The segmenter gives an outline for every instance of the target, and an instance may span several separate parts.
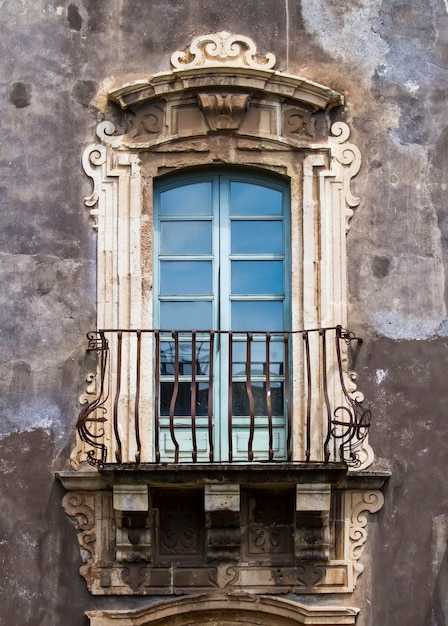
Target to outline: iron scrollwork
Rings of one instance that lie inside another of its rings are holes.
[[[339,448],[339,453],[340,459],[348,465],[355,468],[360,466],[362,462],[360,458],[359,453],[368,434],[371,421],[371,411],[363,406],[360,400],[349,393],[345,382],[340,343],[342,339],[348,346],[354,341],[359,343],[363,340],[358,338],[353,332],[338,326],[336,329],[336,335],[335,339],[337,360],[341,387],[346,401],[346,405],[340,405],[334,409],[331,421],[330,433],[333,438],[340,441]]]
[[[108,341],[103,331],[94,331],[87,334],[88,343],[87,352],[95,352],[99,360],[99,366],[100,388],[98,394],[94,400],[85,404],[79,414],[76,427],[81,440],[93,448],[87,452],[87,460],[91,465],[96,466],[104,464],[107,458],[107,447],[102,441],[104,438],[104,429],[100,428],[95,434],[88,425],[107,422],[107,418],[105,417],[106,409],[104,405],[108,398],[108,393],[105,394],[106,374],[109,350]],[[94,452],[99,450],[99,458]]]

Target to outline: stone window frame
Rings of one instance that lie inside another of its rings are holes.
[[[93,182],[93,192],[86,200],[98,232],[97,271],[97,328],[152,328],[152,230],[153,180],[166,173],[216,165],[271,171],[289,180],[291,197],[292,329],[347,325],[347,295],[346,236],[351,218],[359,200],[351,191],[351,181],[359,170],[361,159],[359,149],[349,141],[349,127],[343,122],[330,123],[329,109],[343,103],[343,96],[323,85],[275,70],[275,55],[259,55],[254,42],[248,37],[221,32],[196,38],[186,50],[174,52],[170,60],[173,69],[110,91],[108,97],[131,113],[131,127],[119,135],[110,120],[100,123],[96,131],[100,142],[88,146],[83,155],[83,169]],[[293,391],[294,449],[303,456],[305,412],[301,402],[305,383],[304,376],[295,379]],[[132,371],[135,347],[129,344],[125,349],[123,366],[131,372],[128,388],[121,391],[125,402],[134,395]],[[149,420],[141,429],[142,460],[152,461],[152,424]],[[359,469],[366,469],[373,461],[373,452],[366,437],[359,452]],[[125,460],[134,458],[132,424],[127,424],[128,432],[122,433]],[[73,466],[78,469],[87,456],[84,444],[79,440],[71,458]],[[300,345],[297,341],[293,351],[293,365],[298,372],[303,359]],[[106,423],[105,441],[108,445],[110,459],[114,459],[113,440],[110,424]],[[146,392],[140,402],[151,410],[151,384],[142,385]],[[317,449],[322,445],[322,433],[315,429],[312,445]],[[330,393],[337,407],[340,392],[330,380]],[[361,398],[347,372],[347,386],[354,397]],[[153,380],[150,361],[143,368],[148,382]],[[319,362],[320,354],[318,348],[311,351],[314,364]],[[85,401],[95,389],[91,384]]]

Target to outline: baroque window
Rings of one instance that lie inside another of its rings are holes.
[[[343,104],[343,96],[329,88],[276,70],[274,55],[260,55],[251,39],[223,32],[196,38],[187,50],[171,55],[172,70],[110,91],[108,97],[129,113],[121,131],[106,121],[97,128],[98,142],[84,150],[83,166],[94,187],[87,200],[98,236],[97,327],[87,335],[93,369],[77,425],[77,442],[71,457],[72,469],[58,474],[68,492],[63,507],[78,523],[84,575],[92,593],[162,595],[237,589],[255,593],[351,593],[363,568],[359,561],[366,538],[367,513],[381,509],[385,473],[369,471],[375,457],[367,439],[371,413],[363,407],[349,370],[349,350],[359,341],[347,328],[346,238],[352,214],[359,202],[350,189],[360,165],[359,149],[349,141],[348,125],[332,121],[330,109]]]

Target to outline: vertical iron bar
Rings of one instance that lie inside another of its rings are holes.
[[[116,390],[114,402],[113,415],[113,424],[117,447],[115,454],[117,463],[122,463],[122,446],[118,426],[118,409],[121,387],[122,352],[122,331],[118,331],[117,338],[117,377]]]
[[[192,458],[193,462],[197,462],[197,450],[196,427],[196,331],[192,331],[192,340],[191,344],[192,356],[192,371],[191,394],[191,416],[192,438]]]
[[[157,464],[160,462],[159,428],[159,409],[160,387],[160,331],[156,329],[154,333],[155,339],[155,384],[154,428],[155,459]]]
[[[140,426],[139,408],[140,396],[141,370],[141,329],[136,332],[137,338],[136,368],[136,385],[135,408],[134,412],[135,426],[135,433],[137,449],[136,456],[136,463],[139,464],[141,460],[141,449]]]
[[[272,461],[274,457],[273,444],[273,434],[272,411],[271,385],[270,380],[270,347],[271,335],[268,331],[266,334],[266,397],[267,406],[268,426],[268,433],[269,457],[269,461]]]
[[[233,434],[232,430],[233,426],[232,422],[233,408],[233,362],[233,333],[230,331],[228,334],[228,340],[229,344],[228,353],[228,438],[229,460],[230,464],[233,460],[233,441],[232,436]]]
[[[254,457],[253,450],[253,444],[255,425],[255,406],[252,389],[251,380],[251,344],[253,336],[249,331],[246,336],[246,390],[249,402],[250,420],[250,427],[248,445],[248,460],[252,462]]]
[[[177,463],[179,462],[179,445],[175,437],[174,418],[175,406],[177,398],[179,387],[179,343],[178,330],[171,333],[175,343],[175,377],[172,395],[170,403],[169,416],[169,424],[171,439],[175,447],[175,453],[174,462]]]
[[[312,394],[311,367],[310,356],[309,339],[308,332],[304,331],[302,334],[305,345],[305,360],[307,376],[307,398],[306,421],[306,461],[309,462],[311,455],[311,416]]]
[[[326,329],[320,329],[319,334],[322,339],[322,380],[323,392],[327,416],[327,435],[324,444],[324,460],[327,464],[330,458],[330,453],[329,444],[331,433],[331,407],[328,392],[327,362]]]
[[[213,366],[214,362],[214,349],[215,331],[210,331],[210,356],[209,375],[208,406],[208,426],[209,448],[209,457],[211,463],[214,459],[213,425],[213,384],[214,370]]]
[[[291,393],[290,368],[289,345],[290,333],[284,332],[284,343],[285,376],[285,397],[287,417],[287,460],[292,461],[292,426],[291,403]]]

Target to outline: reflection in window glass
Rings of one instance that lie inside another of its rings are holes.
[[[282,214],[282,193],[274,189],[251,183],[235,182],[231,182],[231,214],[243,214],[247,215],[254,214]]]
[[[191,416],[191,382],[179,382],[174,410],[174,416]],[[160,416],[168,416],[170,413],[170,406],[173,395],[174,387],[174,382],[162,382],[160,386]],[[197,416],[203,416],[207,415],[208,409],[208,383],[196,383],[196,403],[195,407]]]
[[[175,345],[174,341],[161,341],[160,348],[161,357],[160,360],[160,374],[163,376],[175,376]],[[208,376],[210,364],[210,347],[209,338],[202,340],[199,337],[196,342],[196,360],[195,367],[197,376]],[[178,348],[179,375],[192,376],[192,343],[189,341],[178,341]]]
[[[212,251],[212,230],[211,223],[207,221],[165,221],[160,224],[161,237],[160,250],[161,254],[166,255],[210,254]]]
[[[236,301],[232,303],[231,309],[232,321],[231,320],[232,329],[236,331],[241,330],[247,331],[251,330],[278,331],[283,329],[283,303],[280,301]]]
[[[251,375],[266,375],[266,345],[265,341],[251,341]],[[244,376],[246,373],[246,363],[247,345],[246,341],[233,341],[232,348],[232,369],[233,375]],[[270,341],[270,376],[282,376],[284,373],[284,347],[283,342]]]
[[[231,226],[231,254],[283,254],[283,225],[281,221],[253,221],[243,220],[241,221],[232,221]]]
[[[206,330],[211,328],[212,324],[212,303],[208,301],[182,301],[164,302],[162,301],[160,305],[160,314],[163,325],[163,329],[170,330]]]
[[[175,295],[212,294],[212,261],[162,261],[160,265],[160,295]]]
[[[163,215],[181,215],[185,214],[192,215],[203,215],[211,213],[211,182],[201,182],[199,183],[189,184],[167,190],[161,193],[160,198],[160,207],[159,212]]]
[[[283,294],[283,265],[282,261],[232,261],[231,266],[231,293],[240,295],[247,294]]]
[[[245,382],[234,382],[232,385],[232,414],[237,417],[250,415],[250,407]],[[268,415],[267,402],[266,382],[252,382],[251,388],[255,406],[254,414],[258,416],[264,416]],[[272,382],[270,386],[271,396],[271,404],[272,416],[280,416],[284,414],[284,395],[282,382]]]

